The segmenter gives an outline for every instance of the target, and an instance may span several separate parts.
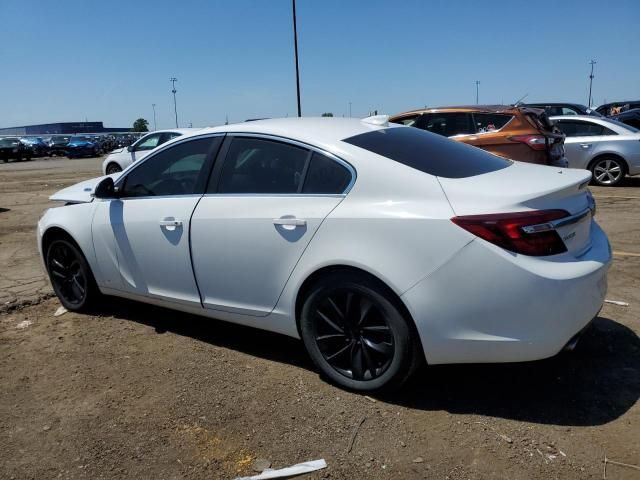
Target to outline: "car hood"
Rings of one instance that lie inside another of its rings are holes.
[[[60,201],[68,203],[89,203],[95,198],[92,196],[98,183],[108,176],[113,178],[114,182],[120,175],[120,171],[119,173],[99,177],[84,181],[58,191],[49,197],[50,200],[55,201]]]

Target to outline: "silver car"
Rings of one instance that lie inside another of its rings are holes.
[[[617,185],[624,179],[625,175],[640,175],[640,130],[633,127],[611,119],[580,115],[567,115],[550,117],[561,131],[567,135],[564,144],[566,157],[570,168],[580,168],[590,170],[593,175],[592,182],[597,185],[604,186],[612,186]]]

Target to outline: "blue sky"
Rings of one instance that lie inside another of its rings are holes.
[[[376,109],[381,113],[394,113],[415,107],[475,103],[475,80],[480,80],[480,103],[511,103],[528,93],[527,101],[566,101],[587,103],[589,59],[595,58],[594,103],[640,98],[640,0],[480,1],[298,0],[297,6],[303,115],[314,116],[326,112],[347,116],[351,101],[353,116],[363,116]],[[255,117],[296,115],[295,83],[290,0],[231,0],[175,1],[0,0],[0,66],[0,127],[59,121],[104,121],[106,126],[129,126],[138,116],[153,121],[152,103],[156,103],[158,129],[172,126],[174,121],[170,77],[177,77],[178,113],[181,126],[213,125]]]

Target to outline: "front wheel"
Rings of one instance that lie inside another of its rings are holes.
[[[97,301],[100,294],[89,266],[79,248],[72,242],[66,239],[56,239],[47,247],[46,264],[47,270],[54,290],[62,304],[69,311],[81,311],[86,310]]]
[[[392,295],[379,283],[366,275],[348,272],[328,275],[314,285],[305,299],[301,312],[300,324],[303,341],[314,363],[332,381],[346,388],[359,391],[372,391],[398,387],[407,380],[419,363],[418,341],[409,325],[409,321],[401,311]]]
[[[109,175],[121,172],[123,170],[122,169],[119,164],[114,163],[110,163],[107,167],[106,170],[106,174]]]
[[[592,174],[592,183],[599,186],[616,186],[624,179],[626,170],[624,163],[620,160],[614,157],[604,157],[595,161],[591,168]]]

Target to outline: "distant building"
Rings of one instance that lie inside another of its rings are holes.
[[[104,127],[102,122],[60,122],[54,123],[34,125],[14,127],[0,128],[0,135],[16,135],[20,136],[25,135],[66,134],[89,133],[129,132],[131,127],[119,128]]]

